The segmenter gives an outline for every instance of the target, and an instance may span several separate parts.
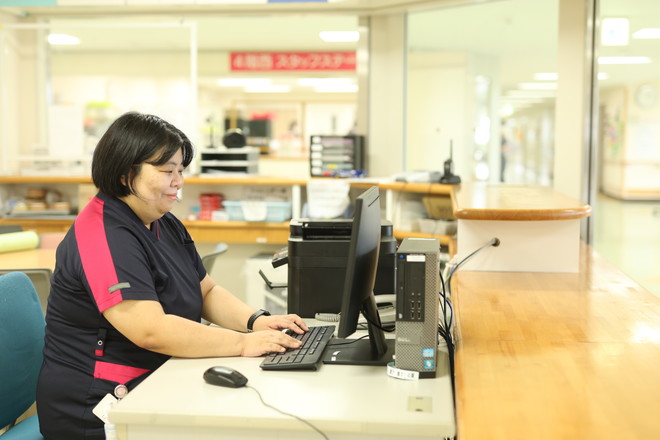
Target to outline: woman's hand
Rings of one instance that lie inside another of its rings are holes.
[[[289,329],[298,334],[302,334],[310,330],[303,320],[296,314],[289,314],[287,315],[275,315],[269,316],[263,315],[259,317],[254,321],[253,328],[256,331],[271,329],[272,330],[276,330]]]
[[[252,357],[260,356],[264,354],[273,352],[280,353],[284,352],[288,348],[300,348],[301,342],[281,331],[277,330],[264,330],[255,332],[243,334],[244,338],[244,343],[241,352],[241,356]]]

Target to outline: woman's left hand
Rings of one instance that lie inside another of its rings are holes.
[[[308,326],[305,323],[297,314],[289,314],[285,315],[276,315],[268,316],[262,315],[255,320],[253,327],[255,331],[272,329],[273,330],[289,329],[299,334],[303,334],[309,330]]]

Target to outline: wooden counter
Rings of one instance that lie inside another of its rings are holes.
[[[660,362],[660,300],[644,289],[583,244],[581,248],[579,273],[516,273],[460,271],[455,274],[453,298],[457,317],[456,335],[457,345],[455,369],[457,404],[457,425],[459,440],[510,439],[595,439],[660,439],[660,380],[657,375]]]
[[[589,216],[592,210],[590,206],[559,193],[552,188],[526,185],[480,185],[474,184],[458,187],[455,193],[455,214],[458,219],[479,220],[529,221],[541,221],[579,219]]]
[[[455,216],[458,220],[457,246],[459,256],[466,256],[494,238],[498,238],[501,246],[484,250],[466,264],[465,269],[473,270],[508,271],[577,272],[579,263],[580,221],[591,214],[590,206],[559,193],[552,188],[526,185],[493,185],[476,183],[462,185],[456,188],[453,199]]]
[[[49,269],[53,272],[55,265],[55,249],[41,249],[40,248],[27,250],[3,253],[0,253],[0,270],[43,269]]]

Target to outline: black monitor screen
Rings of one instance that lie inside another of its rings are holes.
[[[327,348],[324,363],[380,365],[385,365],[393,359],[394,349],[394,340],[386,340],[382,329],[373,291],[378,263],[381,233],[381,212],[378,187],[374,186],[362,193],[356,198],[347,265],[337,338],[332,341],[332,346]],[[361,312],[367,320],[369,340],[345,339],[356,331]]]

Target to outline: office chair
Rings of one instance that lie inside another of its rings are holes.
[[[36,291],[42,308],[42,312],[45,316],[48,298],[50,291],[52,272],[49,268],[38,269],[34,269],[6,270],[0,268],[0,276],[14,272],[21,272],[28,276]]]
[[[207,274],[211,275],[211,271],[215,263],[217,257],[227,251],[228,247],[227,243],[219,243],[212,252],[202,257],[202,261],[203,265],[206,270]],[[210,325],[210,322],[202,318],[201,322],[206,325]]]
[[[39,428],[38,416],[34,415],[16,424],[16,420],[29,409],[35,401],[37,381],[42,361],[42,352],[44,343],[45,321],[35,289],[28,276],[20,272],[14,272],[0,276],[0,354],[0,393],[3,397],[0,401],[0,427],[10,426],[9,430],[0,436],[1,440],[43,440]]]
[[[212,252],[202,257],[202,263],[208,274],[210,274],[213,267],[215,263],[216,258],[220,255],[224,253],[228,250],[228,245],[225,243],[219,243]]]

